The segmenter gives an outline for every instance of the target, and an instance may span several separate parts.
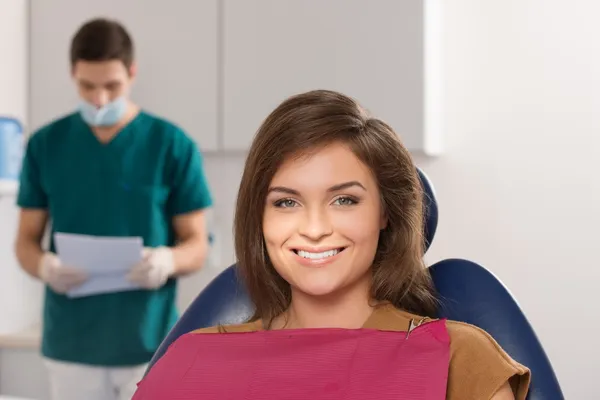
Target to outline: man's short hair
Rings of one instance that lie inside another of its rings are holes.
[[[116,21],[103,18],[99,18],[88,21],[81,26],[74,36],[71,43],[70,56],[71,66],[75,66],[78,61],[88,61],[95,62],[119,60],[128,68],[132,65],[134,56],[134,49],[133,42],[129,34],[122,24]]]

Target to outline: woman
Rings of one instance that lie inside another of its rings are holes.
[[[485,331],[463,323],[433,319],[436,303],[431,280],[423,262],[423,193],[411,156],[388,125],[368,115],[354,100],[332,91],[313,91],[289,98],[269,115],[257,133],[248,156],[238,196],[235,223],[235,246],[239,267],[257,311],[247,324],[217,327],[195,331],[177,340],[141,383],[134,400],[163,399],[264,399],[404,399],[499,400],[526,399],[531,372],[510,358]]]

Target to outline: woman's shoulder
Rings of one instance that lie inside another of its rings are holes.
[[[464,399],[467,395],[473,398],[483,398],[496,392],[508,380],[517,400],[525,399],[530,384],[531,376],[530,370],[509,356],[490,334],[476,326],[456,321],[447,321],[446,325],[450,338],[450,365],[449,374],[454,377],[455,384],[449,386],[449,395],[453,394],[455,398]],[[467,393],[463,393],[466,388],[460,383],[467,380],[471,381]]]
[[[471,399],[490,398],[505,382],[509,381],[517,400],[525,399],[531,379],[529,369],[516,361],[505,352],[492,336],[482,329],[473,325],[457,321],[447,320],[446,326],[450,340],[450,357],[448,391],[447,399]],[[422,320],[426,322],[427,318],[388,306],[374,312],[367,327],[385,330],[394,330],[403,331],[407,329],[411,319],[418,321]]]
[[[238,324],[224,325],[220,325],[203,328],[195,330],[190,333],[194,334],[199,334],[222,333],[239,333],[252,332],[260,330],[260,321],[253,321],[255,322],[250,322]]]

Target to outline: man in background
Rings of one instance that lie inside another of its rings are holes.
[[[46,284],[44,308],[42,353],[48,367],[52,396],[56,400],[91,400],[130,399],[151,357],[178,317],[176,309],[176,277],[198,270],[204,263],[208,244],[204,210],[211,205],[211,198],[202,165],[201,156],[193,141],[176,125],[141,109],[128,98],[136,75],[133,42],[125,28],[117,22],[98,18],[84,24],[74,36],[70,49],[71,72],[80,97],[79,110],[56,119],[33,134],[27,145],[17,203],[21,210],[16,246],[16,255],[23,269]],[[141,262],[133,266],[128,277],[140,289],[72,298],[67,294],[90,278],[76,265],[65,265],[55,251],[53,236],[48,251],[42,249],[41,242],[49,219],[52,223],[52,232],[118,237],[141,237],[145,243]]]

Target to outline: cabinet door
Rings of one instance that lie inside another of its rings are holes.
[[[144,108],[178,124],[193,138],[203,150],[216,150],[218,142],[217,125],[217,0],[190,1],[186,0],[104,0],[100,1],[84,0],[31,0],[30,34],[31,46],[31,123],[35,129],[56,117],[73,110],[77,100],[76,92],[70,76],[69,55],[70,42],[77,29],[89,19],[101,16],[116,19],[123,23],[133,37],[139,69],[139,74],[133,92],[133,99]]]
[[[47,371],[38,347],[26,347],[0,347],[0,399],[13,400],[25,400],[29,399],[46,400],[50,399],[50,392]]]
[[[2,0],[0,12],[0,117],[9,117],[18,119],[21,123],[25,124],[27,107],[27,69],[28,65],[27,54],[27,4],[21,0]]]
[[[428,0],[229,0],[224,1],[224,122],[224,147],[228,150],[247,150],[257,129],[266,116],[283,100],[290,95],[313,89],[331,89],[340,91],[355,98],[376,116],[389,122],[412,150],[422,150],[425,142],[424,127],[424,76],[425,70],[424,53],[425,6]]]

